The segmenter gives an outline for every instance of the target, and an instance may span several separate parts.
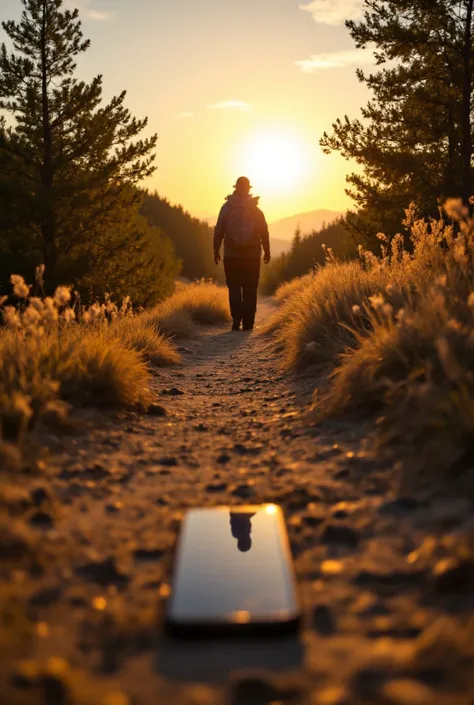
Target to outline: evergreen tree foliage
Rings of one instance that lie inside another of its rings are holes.
[[[311,269],[323,264],[326,259],[326,248],[331,249],[335,257],[341,260],[349,259],[356,256],[357,249],[347,229],[340,221],[325,226],[320,230],[304,235],[297,229],[294,236],[291,249],[273,260],[269,266],[263,270],[262,289],[265,294],[272,294],[284,282],[308,273]]]
[[[150,224],[157,227],[169,237],[182,264],[181,275],[191,280],[203,278],[218,278],[220,272],[213,263],[213,229],[205,222],[193,217],[180,206],[174,206],[156,193],[143,192],[143,200],[141,212]]]
[[[108,290],[113,293],[123,292],[141,300],[154,299],[168,284],[153,281],[161,272],[168,277],[177,269],[171,248],[159,233],[152,233],[138,215],[141,196],[133,185],[154,172],[156,136],[140,137],[148,122],[134,118],[124,105],[125,91],[105,105],[102,101],[102,76],[96,76],[89,85],[75,77],[75,58],[90,46],[83,37],[78,12],[63,9],[61,0],[22,0],[23,12],[19,22],[8,21],[1,24],[13,47],[11,52],[4,43],[0,49],[0,108],[10,119],[0,122],[0,249],[2,254],[1,277],[9,276],[6,268],[29,276],[34,265],[44,261],[49,288],[66,280],[84,292]],[[144,280],[153,290],[144,292]]]
[[[373,245],[375,233],[382,231],[389,235],[397,232],[405,209],[413,200],[421,216],[437,215],[438,202],[450,197],[461,197],[467,202],[473,191],[472,155],[473,151],[473,22],[474,0],[364,0],[365,14],[361,22],[346,22],[358,49],[374,47],[379,70],[368,75],[359,69],[357,76],[373,92],[373,98],[362,111],[362,119],[340,118],[333,125],[333,134],[324,134],[320,144],[326,152],[337,151],[361,165],[364,171],[348,176],[348,193],[355,201],[359,211],[346,217],[347,226],[367,245]]]

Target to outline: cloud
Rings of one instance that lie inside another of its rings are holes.
[[[88,18],[93,20],[100,21],[106,21],[110,19],[112,15],[109,13],[99,11],[89,10],[86,14]]]
[[[188,119],[193,117],[195,113],[191,112],[182,112],[177,115],[178,119]]]
[[[296,61],[295,63],[304,73],[312,73],[321,70],[325,70],[344,67],[356,64],[375,64],[375,59],[372,46],[365,49],[358,49],[344,50],[336,52],[322,53],[313,55],[307,59]]]
[[[315,22],[328,25],[338,25],[342,24],[347,20],[360,19],[363,15],[362,7],[363,5],[363,0],[312,0],[308,5],[300,5],[300,9],[311,12]]]
[[[66,0],[65,5],[68,9],[72,10],[76,8],[79,10],[79,17],[81,20],[88,19],[94,21],[105,22],[112,18],[112,13],[103,11],[96,9],[92,9],[93,0]]]
[[[246,112],[250,111],[253,107],[248,103],[243,101],[235,100],[229,100],[225,101],[220,101],[214,104],[207,105],[206,107],[209,109],[221,110],[228,109]]]

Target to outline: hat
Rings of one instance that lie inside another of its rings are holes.
[[[236,189],[246,189],[250,190],[252,187],[248,178],[244,176],[240,176],[237,180],[233,188]]]

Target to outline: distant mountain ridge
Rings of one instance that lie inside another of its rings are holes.
[[[305,235],[322,229],[324,225],[329,225],[345,214],[341,212],[321,209],[309,212],[298,214],[281,219],[274,222],[269,225],[270,235],[272,239],[291,241],[297,228],[300,227],[302,234]]]
[[[269,224],[269,228],[272,247],[272,255],[277,256],[289,249],[295,232],[299,225],[302,235],[307,235],[315,231],[319,231],[323,229],[324,225],[328,225],[336,221],[336,220],[345,213],[323,209],[297,214],[281,219]],[[217,215],[213,216],[205,211],[193,213],[193,216],[206,223],[213,229],[217,220]]]

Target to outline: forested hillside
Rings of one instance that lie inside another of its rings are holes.
[[[348,259],[356,255],[357,250],[355,244],[345,226],[339,222],[335,222],[324,227],[319,231],[304,235],[297,229],[292,242],[291,249],[273,260],[268,269],[265,270],[262,282],[262,292],[269,294],[273,293],[280,284],[305,274],[313,267],[324,264],[328,252],[332,251],[334,256],[342,260]]]
[[[171,240],[177,256],[181,261],[181,275],[191,280],[210,277],[216,278],[217,270],[213,261],[213,228],[205,222],[193,217],[179,205],[175,207],[166,199],[160,197],[157,192],[151,193],[145,191],[140,211],[150,225],[158,228]]]

